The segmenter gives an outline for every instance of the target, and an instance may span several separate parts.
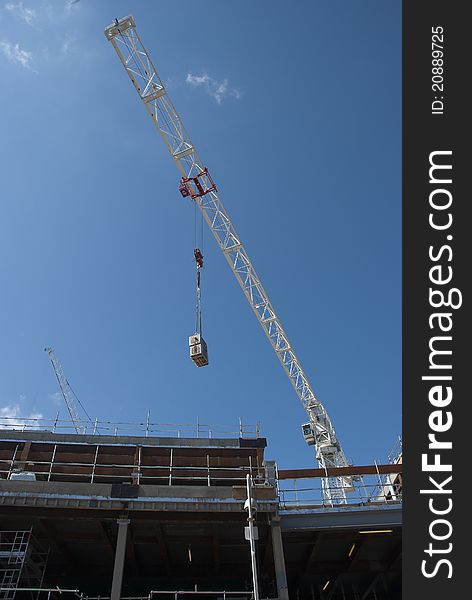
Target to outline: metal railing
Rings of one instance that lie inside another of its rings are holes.
[[[147,420],[139,422],[123,421],[119,422],[100,420],[98,418],[93,421],[83,421],[80,425],[80,434],[87,435],[158,437],[197,438],[211,439],[216,438],[261,438],[260,424],[246,424],[240,419],[237,426],[229,426],[201,423],[197,417],[196,423],[173,424],[150,421],[150,417],[148,413]],[[23,432],[28,431],[49,431],[55,433],[71,433],[76,434],[76,426],[71,420],[59,418],[58,413],[55,418],[13,417],[0,417],[0,429],[14,430]]]
[[[172,598],[176,600],[187,597],[210,597],[223,600],[230,599],[235,600],[241,598],[246,598],[250,600],[254,597],[253,591],[228,591],[224,590],[218,591],[208,591],[171,590],[151,590],[147,596],[133,597],[121,597],[121,600],[151,600],[155,597],[159,597]],[[89,596],[83,596],[83,600],[110,600],[110,597],[97,596],[93,597]]]
[[[76,453],[71,453],[63,443],[41,443],[28,448],[27,456],[24,455],[25,442],[17,441],[9,444],[10,457],[0,458],[0,477],[8,480],[59,481],[90,483],[130,483],[140,485],[178,485],[182,483],[198,485],[245,485],[246,475],[250,474],[256,483],[264,483],[267,478],[266,466],[259,464],[259,456],[229,457],[224,463],[221,456],[215,456],[205,448],[195,448],[194,456],[188,457],[186,449],[135,445],[126,445],[121,447],[120,454],[109,454],[110,450],[109,445],[100,443],[77,446]],[[40,446],[40,455],[35,453]],[[49,453],[50,458],[46,458],[45,453]]]
[[[239,598],[243,597],[249,599],[253,598],[253,591],[151,591],[148,596],[148,600],[152,600],[153,596],[171,596],[176,600],[179,598],[190,596],[212,596],[224,600],[227,598]]]
[[[238,481],[242,485],[246,482],[246,474],[251,474],[256,483],[263,483],[265,479],[265,467],[249,466],[226,467],[218,466],[179,466],[166,464],[138,466],[131,464],[112,464],[84,462],[80,463],[75,463],[55,461],[28,461],[26,469],[16,469],[14,460],[0,459],[0,474],[6,479],[13,479],[48,481],[79,481],[87,483],[112,483],[116,481],[134,483],[138,485],[177,485],[181,482],[193,482],[204,486],[221,485],[229,481],[233,482]],[[60,467],[67,470],[59,471]],[[122,471],[128,469],[128,474]],[[110,472],[103,472],[106,468]],[[150,474],[159,472],[162,474]]]
[[[401,480],[393,475],[383,475],[378,473],[374,475],[353,476],[353,490],[347,492],[345,505],[350,506],[380,505],[402,502]],[[332,504],[327,501],[321,477],[316,478],[288,479],[278,482],[279,507],[283,510],[292,510],[317,507],[332,508]]]
[[[53,599],[61,598],[61,600],[66,600],[66,598],[80,598],[81,600],[85,600],[86,598],[79,590],[65,589],[57,587],[53,588],[29,587],[17,587],[14,592],[22,592],[29,593],[30,597],[35,597],[39,600],[50,600],[52,595]],[[0,587],[0,597],[3,592],[9,591],[9,588]]]
[[[211,597],[223,600],[236,600],[240,598],[245,598],[249,600],[253,598],[253,591],[229,591],[225,590],[217,591],[200,591],[178,590],[167,590],[157,591],[152,590],[148,595],[142,596],[121,596],[121,600],[151,600],[155,597],[164,597],[176,599],[192,596],[203,597]],[[15,592],[27,592],[34,593],[38,598],[48,600],[52,597],[64,597],[62,596],[77,598],[81,600],[110,600],[110,596],[88,596],[79,591],[81,590],[60,588],[16,587]],[[11,590],[7,588],[0,587],[0,593]]]

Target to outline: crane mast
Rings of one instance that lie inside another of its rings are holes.
[[[74,394],[69,384],[65,375],[61,364],[54,352],[52,348],[45,348],[52,365],[56,377],[73,425],[77,433],[83,433],[83,428],[81,425],[81,421],[75,401]]]
[[[318,463],[324,469],[347,466],[347,461],[328,414],[326,410],[313,391],[264,288],[219,196],[217,188],[197,152],[136,30],[134,18],[128,15],[107,27],[104,33],[113,46],[147,111],[163,140],[181,175],[180,191],[183,196],[189,196],[195,201],[282,365],[311,421],[302,427],[307,443],[315,446]],[[345,501],[345,492],[351,488],[351,480],[347,477],[329,477],[323,481],[325,498],[337,503]]]

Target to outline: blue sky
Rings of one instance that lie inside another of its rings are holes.
[[[0,3],[0,285],[0,414],[66,416],[44,347],[53,346],[77,395],[92,416],[112,420],[144,420],[149,409],[152,420],[170,423],[206,422],[227,425],[260,421],[269,441],[268,455],[284,467],[311,467],[314,456],[301,437],[300,425],[306,418],[295,393],[209,231],[204,231],[203,332],[209,346],[210,366],[198,370],[188,358],[188,337],[194,329],[194,209],[177,191],[179,175],[102,30],[116,18],[133,13],[140,34],[200,154],[217,183],[223,201],[247,249],[316,394],[326,406],[348,458],[359,465],[383,459],[401,430],[401,3],[394,1],[217,1],[189,2],[14,0]]]

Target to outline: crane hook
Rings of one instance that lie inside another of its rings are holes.
[[[200,249],[199,248],[195,248],[194,250],[194,254],[195,260],[197,264],[197,269],[201,269],[203,266],[203,255]]]

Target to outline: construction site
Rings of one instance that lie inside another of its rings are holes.
[[[266,439],[249,427],[235,428],[234,433],[210,431],[203,425],[169,431],[151,423],[139,425],[98,423],[96,428],[103,432],[75,433],[71,423],[25,423],[24,431],[2,430],[0,449],[0,578],[2,599],[78,596],[92,598],[163,597],[254,598],[249,523],[253,526],[255,569],[260,598],[400,598],[401,560],[401,468],[398,446],[390,464],[279,472],[274,461],[264,458]],[[329,494],[341,478],[353,480],[352,488],[343,499],[329,499]],[[248,476],[254,511],[248,523]]]
[[[138,423],[86,419],[53,348],[45,348],[68,413],[68,419],[31,417],[0,420],[0,600],[146,599],[321,600],[393,600],[401,597],[402,503],[402,449],[400,436],[383,462],[355,466],[348,461],[326,408],[315,394],[220,197],[217,184],[197,152],[138,33],[134,17],[126,16],[106,27],[104,34],[129,80],[163,142],[180,174],[176,186],[184,201],[191,203],[211,232],[256,317],[307,416],[300,432],[313,456],[313,468],[279,469],[280,457],[266,455],[271,433],[241,421],[230,428],[198,422],[184,425],[152,422],[149,416]],[[195,328],[188,340],[189,359],[199,368],[210,368],[209,351],[202,332],[201,282],[204,259],[202,248],[194,247],[196,285]]]

